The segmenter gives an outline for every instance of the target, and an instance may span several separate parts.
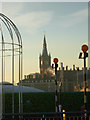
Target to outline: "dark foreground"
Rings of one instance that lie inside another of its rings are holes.
[[[18,114],[19,112],[19,107],[18,100],[19,102],[18,93],[15,93],[14,100],[14,114],[12,114],[12,94],[5,94],[5,110],[3,115],[3,119],[1,120],[90,120],[90,92],[87,92],[87,112],[86,112],[80,109],[84,104],[84,93],[82,92],[69,92],[67,93],[61,93],[60,100],[59,97],[59,93],[58,96],[58,103],[59,105],[59,101],[62,106],[62,110],[64,110],[67,112],[57,112],[59,113],[54,112],[55,110],[55,93],[24,93],[23,96],[23,114]],[[72,111],[74,112],[71,112]],[[77,112],[78,111],[80,112]]]
[[[33,113],[40,112],[55,112],[55,93],[23,93],[23,113],[31,113],[35,112]],[[84,104],[84,93],[82,92],[68,92],[64,93],[65,92],[61,93],[60,101],[59,98],[59,93],[58,96],[58,103],[59,105],[59,101],[62,106],[62,110],[65,110],[66,112],[69,111],[67,112],[76,111],[81,111],[81,108]],[[9,94],[9,93],[5,95],[5,113],[12,113],[12,94]],[[18,101],[19,103],[18,93],[15,93],[14,98],[14,111],[15,113],[19,113],[19,105]],[[90,111],[90,92],[87,92],[87,111]]]
[[[44,113],[45,112],[39,113],[31,113],[17,114],[3,114],[3,119],[1,120],[90,120],[90,111],[84,112],[79,112],[81,111],[77,112],[59,112],[61,113],[57,112],[59,113],[54,112],[50,112]]]

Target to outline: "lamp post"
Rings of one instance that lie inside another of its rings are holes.
[[[83,75],[84,77],[83,76],[84,80],[84,101],[85,111],[86,113],[87,107],[87,103],[86,90],[86,57],[88,57],[88,52],[87,54],[88,46],[87,45],[83,45],[81,48],[82,52],[83,51],[84,57],[82,57],[82,53],[81,54],[80,52],[79,59],[84,59],[84,70]]]
[[[57,91],[57,69],[58,65],[57,62],[58,64],[58,59],[56,58],[54,58],[53,61],[55,65],[55,78],[56,76],[55,81],[55,112],[58,112],[58,104]]]

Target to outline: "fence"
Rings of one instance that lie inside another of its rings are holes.
[[[12,114],[11,113],[7,114],[3,114],[3,116],[2,120],[90,120],[90,111],[85,112],[81,112],[79,111],[77,112],[56,112],[58,113],[54,112],[50,112],[44,113],[46,112],[38,113],[26,113],[20,114],[16,113]]]

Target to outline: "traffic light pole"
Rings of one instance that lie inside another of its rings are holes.
[[[87,105],[86,107],[87,102],[86,91],[86,52],[84,52],[84,99],[85,111],[87,110]]]
[[[57,91],[57,70],[58,64],[55,64],[55,77],[56,75],[55,82],[55,112],[58,112],[58,104]]]
[[[79,59],[84,59],[84,69],[83,73],[84,87],[84,106],[85,118],[86,120],[87,113],[86,115],[87,107],[87,102],[86,89],[86,59],[88,56],[88,52],[87,54],[88,48],[88,47],[85,43],[83,46],[82,44],[81,51],[82,49],[83,53],[80,52],[79,57]],[[82,57],[82,53],[83,55],[84,53],[84,57]]]
[[[59,112],[61,112],[61,87],[62,83],[60,81],[59,88],[59,107],[58,105],[59,109]]]
[[[53,61],[55,65],[55,112],[58,112],[58,104],[57,91],[57,71],[58,63],[57,65],[58,61],[58,58],[54,58]]]

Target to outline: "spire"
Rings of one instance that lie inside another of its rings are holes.
[[[44,44],[43,42],[44,46],[46,46],[46,39],[44,34]]]
[[[51,56],[50,51],[49,53],[50,58]]]
[[[43,48],[43,55],[47,55],[47,48],[46,39],[45,35],[44,35]]]

